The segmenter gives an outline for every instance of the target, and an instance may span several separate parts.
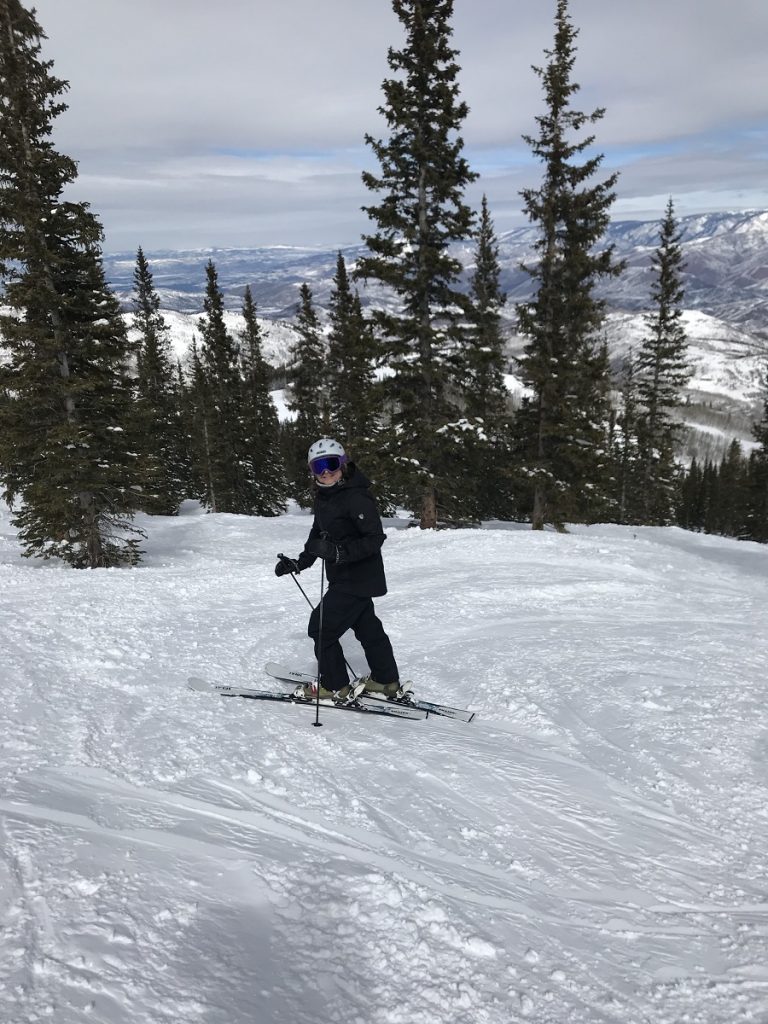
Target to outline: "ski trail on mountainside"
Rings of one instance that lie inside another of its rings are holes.
[[[147,564],[136,571],[73,573],[51,564],[20,563],[9,540],[0,545],[0,640],[6,668],[0,752],[0,957],[0,1016],[5,1024],[317,1024],[508,1024],[529,1019],[541,1024],[755,1024],[768,1016],[768,881],[764,853],[768,840],[768,736],[763,717],[768,658],[768,552],[759,547],[663,530],[579,529],[566,536],[499,529],[433,534],[389,529],[385,554],[391,593],[377,605],[416,693],[475,710],[471,726],[440,719],[406,722],[327,714],[314,730],[314,709],[218,699],[186,690],[188,674],[241,685],[268,685],[259,667],[269,660],[312,669],[302,595],[272,574],[275,551],[298,552],[309,525],[306,515],[263,520],[193,514],[150,520]],[[361,650],[345,640],[349,661],[362,669]],[[314,601],[317,576],[300,577]]]

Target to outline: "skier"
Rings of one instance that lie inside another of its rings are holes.
[[[296,560],[281,555],[274,571],[277,576],[304,571],[319,558],[325,559],[328,588],[322,599],[322,637],[320,633],[320,604],[314,609],[309,620],[308,635],[313,639],[319,667],[320,698],[346,702],[364,691],[382,694],[389,699],[403,697],[407,691],[400,686],[399,675],[390,640],[375,612],[372,598],[384,595],[387,591],[381,548],[386,539],[367,477],[348,459],[341,442],[322,437],[308,448],[308,464],[314,481],[314,521],[304,548]],[[351,628],[364,650],[370,673],[350,686],[340,639]],[[312,699],[316,696],[313,685],[303,687],[303,696]]]

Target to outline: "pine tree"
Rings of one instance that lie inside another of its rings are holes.
[[[178,451],[179,478],[183,483],[182,494],[186,496],[200,498],[202,491],[195,471],[193,446],[194,422],[192,387],[184,372],[181,361],[177,357],[174,368],[172,385],[173,393],[173,403],[178,415],[179,446]],[[194,335],[191,344],[196,345]]]
[[[748,476],[748,492],[746,522],[748,536],[752,539],[763,543],[768,542],[768,367],[764,373],[763,396],[763,410],[761,420],[753,425],[753,435],[759,446],[751,453]]]
[[[77,177],[75,162],[55,150],[50,141],[54,119],[67,108],[61,98],[68,84],[52,75],[52,62],[40,60],[43,32],[35,16],[16,0],[0,0],[0,276],[5,286],[4,303],[11,311],[0,319],[0,328],[9,357],[3,376],[10,399],[0,409],[0,463],[4,468],[3,484],[8,503],[21,502],[13,517],[27,555],[59,556],[77,568],[135,564],[139,553],[132,516],[137,504],[135,458],[130,431],[131,385],[128,370],[129,346],[119,306],[106,284],[101,258],[102,227],[85,203],[64,202],[62,192]]]
[[[643,406],[640,435],[642,440],[641,465],[644,522],[663,525],[672,521],[679,470],[674,456],[679,443],[679,426],[672,417],[673,410],[681,404],[681,392],[691,376],[686,358],[687,344],[682,318],[682,303],[684,292],[682,283],[683,257],[680,243],[681,235],[670,197],[660,231],[660,244],[652,258],[653,283],[651,294],[655,309],[644,319],[648,332],[638,353],[637,364],[639,399]]]
[[[138,433],[140,454],[138,472],[143,494],[142,506],[146,512],[173,515],[186,495],[188,485],[182,439],[182,429],[176,382],[168,337],[169,330],[160,311],[160,300],[155,290],[149,265],[140,246],[138,250],[134,275],[134,304],[133,327],[138,333],[137,355],[136,406],[134,413],[139,425]]]
[[[491,423],[507,413],[508,394],[504,380],[505,362],[501,312],[506,302],[506,296],[500,285],[499,248],[485,194],[482,199],[480,222],[476,240],[475,267],[470,280],[471,312],[471,328],[468,333],[464,360],[465,380],[463,395],[467,417],[479,417],[486,423]]]
[[[639,457],[637,436],[638,422],[638,402],[636,372],[636,363],[631,349],[623,364],[620,381],[621,399],[619,412],[616,418],[617,430],[613,445],[613,459],[616,477],[616,521],[621,524],[626,523],[639,523],[641,512],[640,490],[638,485]]]
[[[511,413],[509,396],[505,383],[505,345],[501,312],[507,299],[500,284],[499,248],[487,202],[484,194],[476,240],[474,270],[470,278],[470,296],[469,327],[463,352],[463,378],[461,394],[464,410],[464,438],[458,441],[459,450],[472,458],[458,469],[464,476],[465,509],[467,517],[476,520],[492,518],[511,518],[514,513],[513,481],[508,468],[512,457]]]
[[[594,136],[572,141],[585,125],[602,119],[603,108],[586,115],[571,108],[571,98],[580,88],[572,79],[577,31],[569,21],[567,0],[558,0],[553,50],[547,50],[548,65],[534,68],[544,87],[546,113],[537,117],[539,137],[524,136],[534,155],[544,163],[544,179],[539,189],[523,189],[525,211],[541,232],[534,246],[538,261],[524,268],[535,282],[535,297],[517,307],[519,330],[529,339],[522,360],[523,377],[534,393],[532,399],[524,401],[517,425],[522,462],[521,480],[529,481],[533,529],[542,529],[547,520],[562,529],[567,519],[590,520],[604,513],[606,491],[610,488],[606,429],[609,413],[608,365],[600,332],[605,304],[594,295],[599,278],[618,274],[624,267],[614,260],[613,246],[601,243],[609,222],[609,209],[614,199],[615,173],[599,184],[588,184],[602,163],[602,154],[576,159],[593,147]]]
[[[305,507],[311,501],[308,489],[307,464],[307,449],[314,441],[331,431],[328,384],[328,355],[310,288],[305,282],[300,289],[300,301],[295,324],[298,335],[287,369],[289,386],[286,396],[286,405],[295,415],[294,421],[283,424],[281,433],[283,453],[292,496]]]
[[[732,439],[725,455],[721,461],[718,474],[720,495],[716,532],[725,536],[745,538],[747,532],[748,464],[743,454],[740,443],[737,439]]]
[[[398,310],[376,310],[373,318],[393,375],[386,383],[393,413],[389,433],[391,463],[401,469],[404,498],[417,510],[423,529],[437,525],[438,503],[449,513],[457,490],[449,464],[455,456],[449,427],[461,417],[460,389],[467,297],[459,291],[460,264],[448,247],[472,234],[473,215],[463,198],[465,188],[475,177],[462,155],[463,141],[458,133],[468,109],[459,98],[457,53],[450,45],[453,0],[393,0],[393,8],[406,32],[406,42],[402,49],[389,48],[388,63],[395,76],[383,81],[384,103],[380,109],[391,132],[386,142],[365,136],[380,166],[379,174],[365,172],[362,179],[369,190],[380,194],[379,202],[364,208],[377,229],[365,237],[369,254],[359,260],[355,276],[376,281],[396,293]]]
[[[283,512],[288,491],[280,448],[278,416],[270,394],[270,372],[262,351],[261,333],[250,288],[246,285],[242,309],[244,327],[239,338],[244,380],[244,426],[247,457],[250,464],[250,476],[255,482],[255,499],[253,511],[258,515],[273,516]]]
[[[374,360],[374,340],[364,318],[359,296],[351,287],[344,257],[339,253],[329,304],[328,356],[326,366],[326,374],[329,386],[329,412],[332,434],[354,452],[377,432],[379,398],[375,395]]]
[[[329,404],[327,374],[328,353],[314,304],[310,287],[305,282],[300,289],[300,300],[295,323],[298,339],[292,351],[288,367],[290,389],[286,399],[287,407],[295,413],[307,436],[316,438],[329,428]]]
[[[702,531],[709,534],[718,533],[720,520],[720,502],[721,498],[719,472],[717,467],[709,458],[705,464],[702,483]]]
[[[343,255],[339,253],[329,303],[328,350],[324,372],[327,389],[328,433],[341,441],[351,459],[364,466],[366,475],[373,481],[379,510],[384,515],[394,514],[398,501],[389,459],[386,453],[387,418],[383,389],[376,379],[375,365],[378,361],[378,346],[370,323],[366,321],[359,295],[352,287]]]
[[[191,464],[191,494],[210,508],[216,509],[216,489],[212,469],[212,457],[209,437],[210,399],[208,384],[196,337],[193,336],[190,349],[190,378],[188,386],[184,381],[182,412]]]
[[[680,496],[677,514],[678,525],[688,530],[697,531],[701,529],[703,518],[701,502],[702,498],[702,490],[703,474],[694,455],[688,470],[682,474],[680,484]]]
[[[224,318],[224,296],[219,286],[216,267],[210,259],[206,268],[205,316],[199,322],[202,338],[200,350],[202,377],[196,384],[201,390],[201,405],[204,410],[203,436],[207,470],[202,476],[206,482],[206,503],[212,511],[245,514],[253,514],[257,506],[258,485],[250,461],[244,418],[244,391],[238,346],[227,330]]]

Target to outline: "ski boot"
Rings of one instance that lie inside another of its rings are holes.
[[[327,689],[320,684],[319,691],[319,699],[332,701],[340,704],[353,703],[363,688],[356,684],[347,684],[337,691]],[[318,696],[318,683],[315,681],[298,687],[294,692],[295,697],[314,702]]]
[[[366,694],[382,695],[385,699],[402,703],[409,703],[412,698],[412,683],[408,680],[403,683],[396,681],[384,684],[375,680],[370,676],[360,678],[357,683],[363,683],[363,692]]]

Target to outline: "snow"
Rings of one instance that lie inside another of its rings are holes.
[[[290,579],[272,575],[276,551],[298,552],[310,521],[300,513],[268,520],[204,514],[190,503],[179,518],[142,519],[149,534],[142,568],[78,572],[21,558],[7,510],[0,506],[0,612],[4,685],[0,761],[0,1019],[6,1024],[436,1024],[680,1024],[726,1024],[768,1021],[768,728],[766,724],[768,548],[671,529],[592,527],[561,535],[490,524],[483,530],[432,533],[388,526],[385,556],[391,594],[376,602],[403,668],[420,694],[474,709],[475,722],[373,720],[328,709],[318,729],[309,710],[194,694],[184,687],[191,673],[234,683],[267,683],[260,668],[268,659],[311,670],[306,603]],[[319,573],[310,569],[298,581],[317,600]],[[349,641],[346,656],[362,670],[360,650]]]
[[[507,373],[503,377],[505,386],[510,395],[517,399],[519,403],[524,398],[529,398],[533,397],[534,393],[532,389],[526,386],[519,376]]]
[[[280,422],[295,421],[298,415],[296,411],[289,409],[286,397],[286,389],[277,389],[270,393]]]
[[[190,355],[193,342],[197,340],[198,348],[201,343],[201,327],[202,313],[181,312],[170,309],[161,309],[161,314],[168,329],[169,342],[174,358],[184,362]],[[256,319],[261,332],[262,350],[267,361],[276,366],[286,362],[296,339],[296,333],[292,326],[284,322],[260,317]],[[245,327],[245,321],[242,313],[225,310],[223,316],[225,326],[230,335],[237,340]],[[134,318],[132,314],[124,314],[130,340],[138,339],[138,333],[133,326]]]
[[[722,440],[727,445],[734,439],[732,433],[707,424],[703,424],[690,420],[685,420],[685,425],[690,428],[700,433],[709,435]],[[743,439],[737,438],[743,455],[748,456],[750,452],[759,448],[759,442],[755,441],[748,441]]]
[[[742,406],[750,407],[761,397],[766,348],[751,336],[720,319],[695,310],[684,310],[682,319],[688,342],[687,353],[692,372],[692,377],[686,390],[692,397],[710,396],[727,398]],[[627,313],[610,313],[606,319],[606,332],[613,354],[625,356],[630,349],[636,354],[647,332],[643,314]]]

